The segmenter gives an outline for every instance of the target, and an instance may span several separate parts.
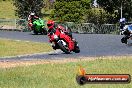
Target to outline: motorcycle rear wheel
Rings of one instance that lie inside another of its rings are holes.
[[[67,49],[66,46],[63,45],[62,41],[58,41],[58,45],[62,51],[66,53],[66,54],[70,54],[70,50]]]
[[[48,33],[45,27],[42,32],[43,32],[44,35],[48,35],[46,34]]]

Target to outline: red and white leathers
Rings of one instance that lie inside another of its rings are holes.
[[[63,40],[67,41],[69,49],[71,52],[74,48],[74,42],[70,36],[65,33],[67,32],[63,26],[59,25],[58,24],[56,28],[55,25],[54,21],[51,20],[47,22],[48,32],[49,42],[51,42],[51,44],[54,40],[55,36],[57,36],[61,39],[65,39]],[[51,46],[54,48],[57,46],[53,45]]]
[[[33,20],[38,18],[40,18],[34,15],[36,14],[32,13],[28,16],[28,25],[30,30],[32,30],[33,22]]]

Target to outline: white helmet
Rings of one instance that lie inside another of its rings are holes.
[[[126,19],[125,18],[121,18],[120,21],[121,22],[126,22]]]
[[[31,13],[30,15],[35,15],[35,13]]]

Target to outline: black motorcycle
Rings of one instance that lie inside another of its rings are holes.
[[[127,40],[132,41],[132,37],[131,32],[132,28],[131,30],[132,26],[132,25],[128,25],[128,27],[124,30],[122,31],[124,32],[122,32],[124,36],[121,40],[121,42],[126,44],[130,44],[130,42],[127,42],[129,41]]]

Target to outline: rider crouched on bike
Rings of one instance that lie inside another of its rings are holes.
[[[36,13],[30,13],[30,15],[28,17],[28,24],[30,28],[31,31],[33,28],[33,23],[34,19],[39,19],[39,17],[34,14]]]
[[[127,39],[132,38],[132,24],[128,24],[130,25],[124,25],[126,26],[122,29],[124,30],[123,34],[125,35],[121,40],[121,42],[127,44]]]
[[[121,33],[125,30],[124,29],[126,23],[126,19],[125,18],[121,18],[119,22],[120,22],[120,32],[121,30],[120,34],[122,35],[124,33]]]
[[[67,30],[62,26],[58,24],[57,26],[53,20],[49,20],[47,23],[48,30],[48,34],[49,38],[52,34],[53,36],[53,33],[55,33],[57,29],[61,30],[62,31],[67,35],[70,37],[71,37],[72,40],[75,41],[75,39],[73,39],[72,34],[68,35],[69,34]],[[56,49],[56,46],[54,45],[52,45],[53,49]],[[51,42],[53,41],[49,40],[50,43],[53,43]]]

